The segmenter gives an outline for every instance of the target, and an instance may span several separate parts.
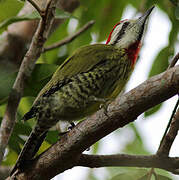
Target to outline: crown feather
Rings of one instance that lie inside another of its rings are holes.
[[[113,27],[111,32],[110,33],[106,42],[107,45],[109,42],[110,42],[112,34],[115,28],[120,24],[128,20],[129,19],[124,19],[126,20],[123,20],[114,25],[114,27]]]

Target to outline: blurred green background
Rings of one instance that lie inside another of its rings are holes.
[[[104,43],[113,26],[120,21],[126,11],[132,9],[133,12],[130,18],[144,12],[153,5],[157,5],[155,11],[159,10],[166,15],[168,24],[170,24],[171,28],[168,34],[168,44],[164,47],[156,49],[155,55],[154,59],[150,59],[151,63],[150,71],[148,72],[148,77],[150,77],[166,70],[173,55],[176,53],[179,41],[178,39],[179,21],[179,2],[176,0],[114,0],[80,0],[80,6],[71,14],[60,10],[57,14],[59,18],[65,18],[65,20],[51,35],[47,41],[46,46],[58,41],[77,31],[78,29],[91,20],[95,20],[95,24],[72,42],[59,48],[43,53],[39,59],[30,79],[28,81],[25,89],[24,96],[21,101],[18,110],[17,117],[18,121],[15,126],[13,133],[10,139],[6,153],[6,156],[3,162],[3,166],[11,166],[14,164],[23,145],[31,131],[35,122],[34,118],[22,124],[21,119],[25,112],[29,110],[35,97],[41,89],[50,78],[53,73],[62,62],[76,49],[81,46],[92,43]],[[115,149],[115,153],[144,154],[146,155],[151,154],[150,148],[146,146],[140,131],[135,124],[132,123],[123,129],[115,132],[108,141],[101,140],[91,147],[90,153],[95,154],[103,153],[104,144],[113,147],[112,142],[114,144],[117,139],[121,140],[121,146],[119,150]],[[116,180],[131,179],[138,180],[147,179],[147,174],[150,169],[146,169],[117,167],[113,168],[103,168],[100,172],[104,174],[101,179],[96,173],[96,170],[88,169],[84,170],[84,175],[82,179],[91,180],[106,179]],[[2,35],[7,30],[7,26],[17,21],[37,19],[39,18],[37,14],[31,14],[21,17],[17,17],[17,14],[24,5],[24,2],[16,0],[0,0],[0,31]],[[8,69],[4,69],[1,65],[1,55],[0,57],[0,120],[2,119],[6,105],[8,96],[17,74],[17,71],[12,71]],[[50,144],[55,143],[58,139],[58,131],[53,130],[48,133],[46,140],[41,147],[40,152],[47,148]],[[145,119],[151,117],[161,109],[162,103],[146,112],[143,117]],[[170,174],[161,170],[156,170],[159,180],[172,179]],[[124,143],[121,137],[123,134],[126,138],[127,133],[129,136]],[[138,64],[142,62],[141,57],[139,57]],[[153,20],[150,17],[150,19],[151,24]],[[60,175],[59,179],[64,179]],[[152,31],[152,29],[148,29],[148,31]],[[113,142],[112,138],[116,139]]]

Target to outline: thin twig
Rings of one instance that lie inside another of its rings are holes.
[[[168,69],[175,66],[175,65],[179,59],[179,54],[178,52],[172,60],[168,68]]]
[[[40,15],[41,16],[42,11],[36,3],[32,0],[27,0],[38,12]]]
[[[77,31],[77,32],[70,36],[60,41],[49,46],[44,48],[43,52],[45,52],[53,49],[58,48],[61,46],[66,44],[72,41],[76,38],[81,34],[91,27],[95,22],[96,21],[92,20],[90,21]]]
[[[179,108],[174,116],[173,116],[169,131],[168,132],[165,136],[157,152],[157,155],[162,156],[168,156],[169,154],[169,152],[174,141],[177,135],[179,128]]]
[[[160,151],[159,148],[160,149],[163,143],[165,137],[169,129],[173,118],[179,105],[179,97],[176,103],[170,118],[164,133],[161,141],[158,149],[158,151]]]
[[[3,120],[2,121],[0,131],[0,163],[2,161],[5,149],[7,145],[13,129],[15,123],[17,108],[24,91],[24,88],[26,80],[31,74],[35,66],[36,61],[40,55],[44,44],[47,38],[52,24],[54,20],[55,9],[57,1],[58,0],[51,0],[50,8],[46,12],[46,19],[41,19],[35,34],[33,38],[29,49],[24,57],[14,84],[13,87],[12,92],[10,93],[6,109]]]
[[[121,166],[130,167],[145,167],[147,168],[152,167],[159,168],[167,170],[171,172],[176,172],[178,175],[179,162],[179,158],[177,157],[163,157],[155,155],[129,155],[125,154],[105,155],[95,155],[81,154],[75,165],[78,166],[88,167],[92,168],[107,167],[117,167]],[[155,173],[154,168],[152,168],[149,173],[149,177],[148,178],[150,179],[153,173],[154,174]]]

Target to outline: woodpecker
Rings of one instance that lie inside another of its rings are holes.
[[[22,170],[25,163],[32,159],[35,156],[49,129],[56,124],[59,120],[71,122],[75,120],[79,120],[94,113],[95,112],[100,109],[100,105],[110,100],[114,99],[118,95],[125,85],[130,75],[134,68],[141,46],[141,42],[146,24],[146,20],[147,20],[154,7],[153,6],[137,19],[133,20],[125,20],[121,21],[114,26],[105,44],[97,44],[85,46],[78,49],[68,58],[65,61],[57,70],[54,74],[51,79],[40,92],[34,102],[29,112],[24,115],[24,121],[25,121],[36,116],[37,122],[22,150],[16,163],[16,164],[11,172],[11,176],[17,169]]]

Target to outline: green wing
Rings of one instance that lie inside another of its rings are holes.
[[[90,45],[82,47],[76,50],[71,57],[67,58],[64,62],[56,71],[49,82],[46,85],[40,92],[35,101],[37,101],[39,97],[46,93],[58,83],[60,84],[60,83],[64,84],[65,80],[69,79],[74,76],[80,73],[89,71],[92,68],[97,64],[105,60],[109,59],[119,59],[122,54],[124,54],[124,52],[118,49],[117,49],[110,45],[100,44],[96,44],[94,45]]]

